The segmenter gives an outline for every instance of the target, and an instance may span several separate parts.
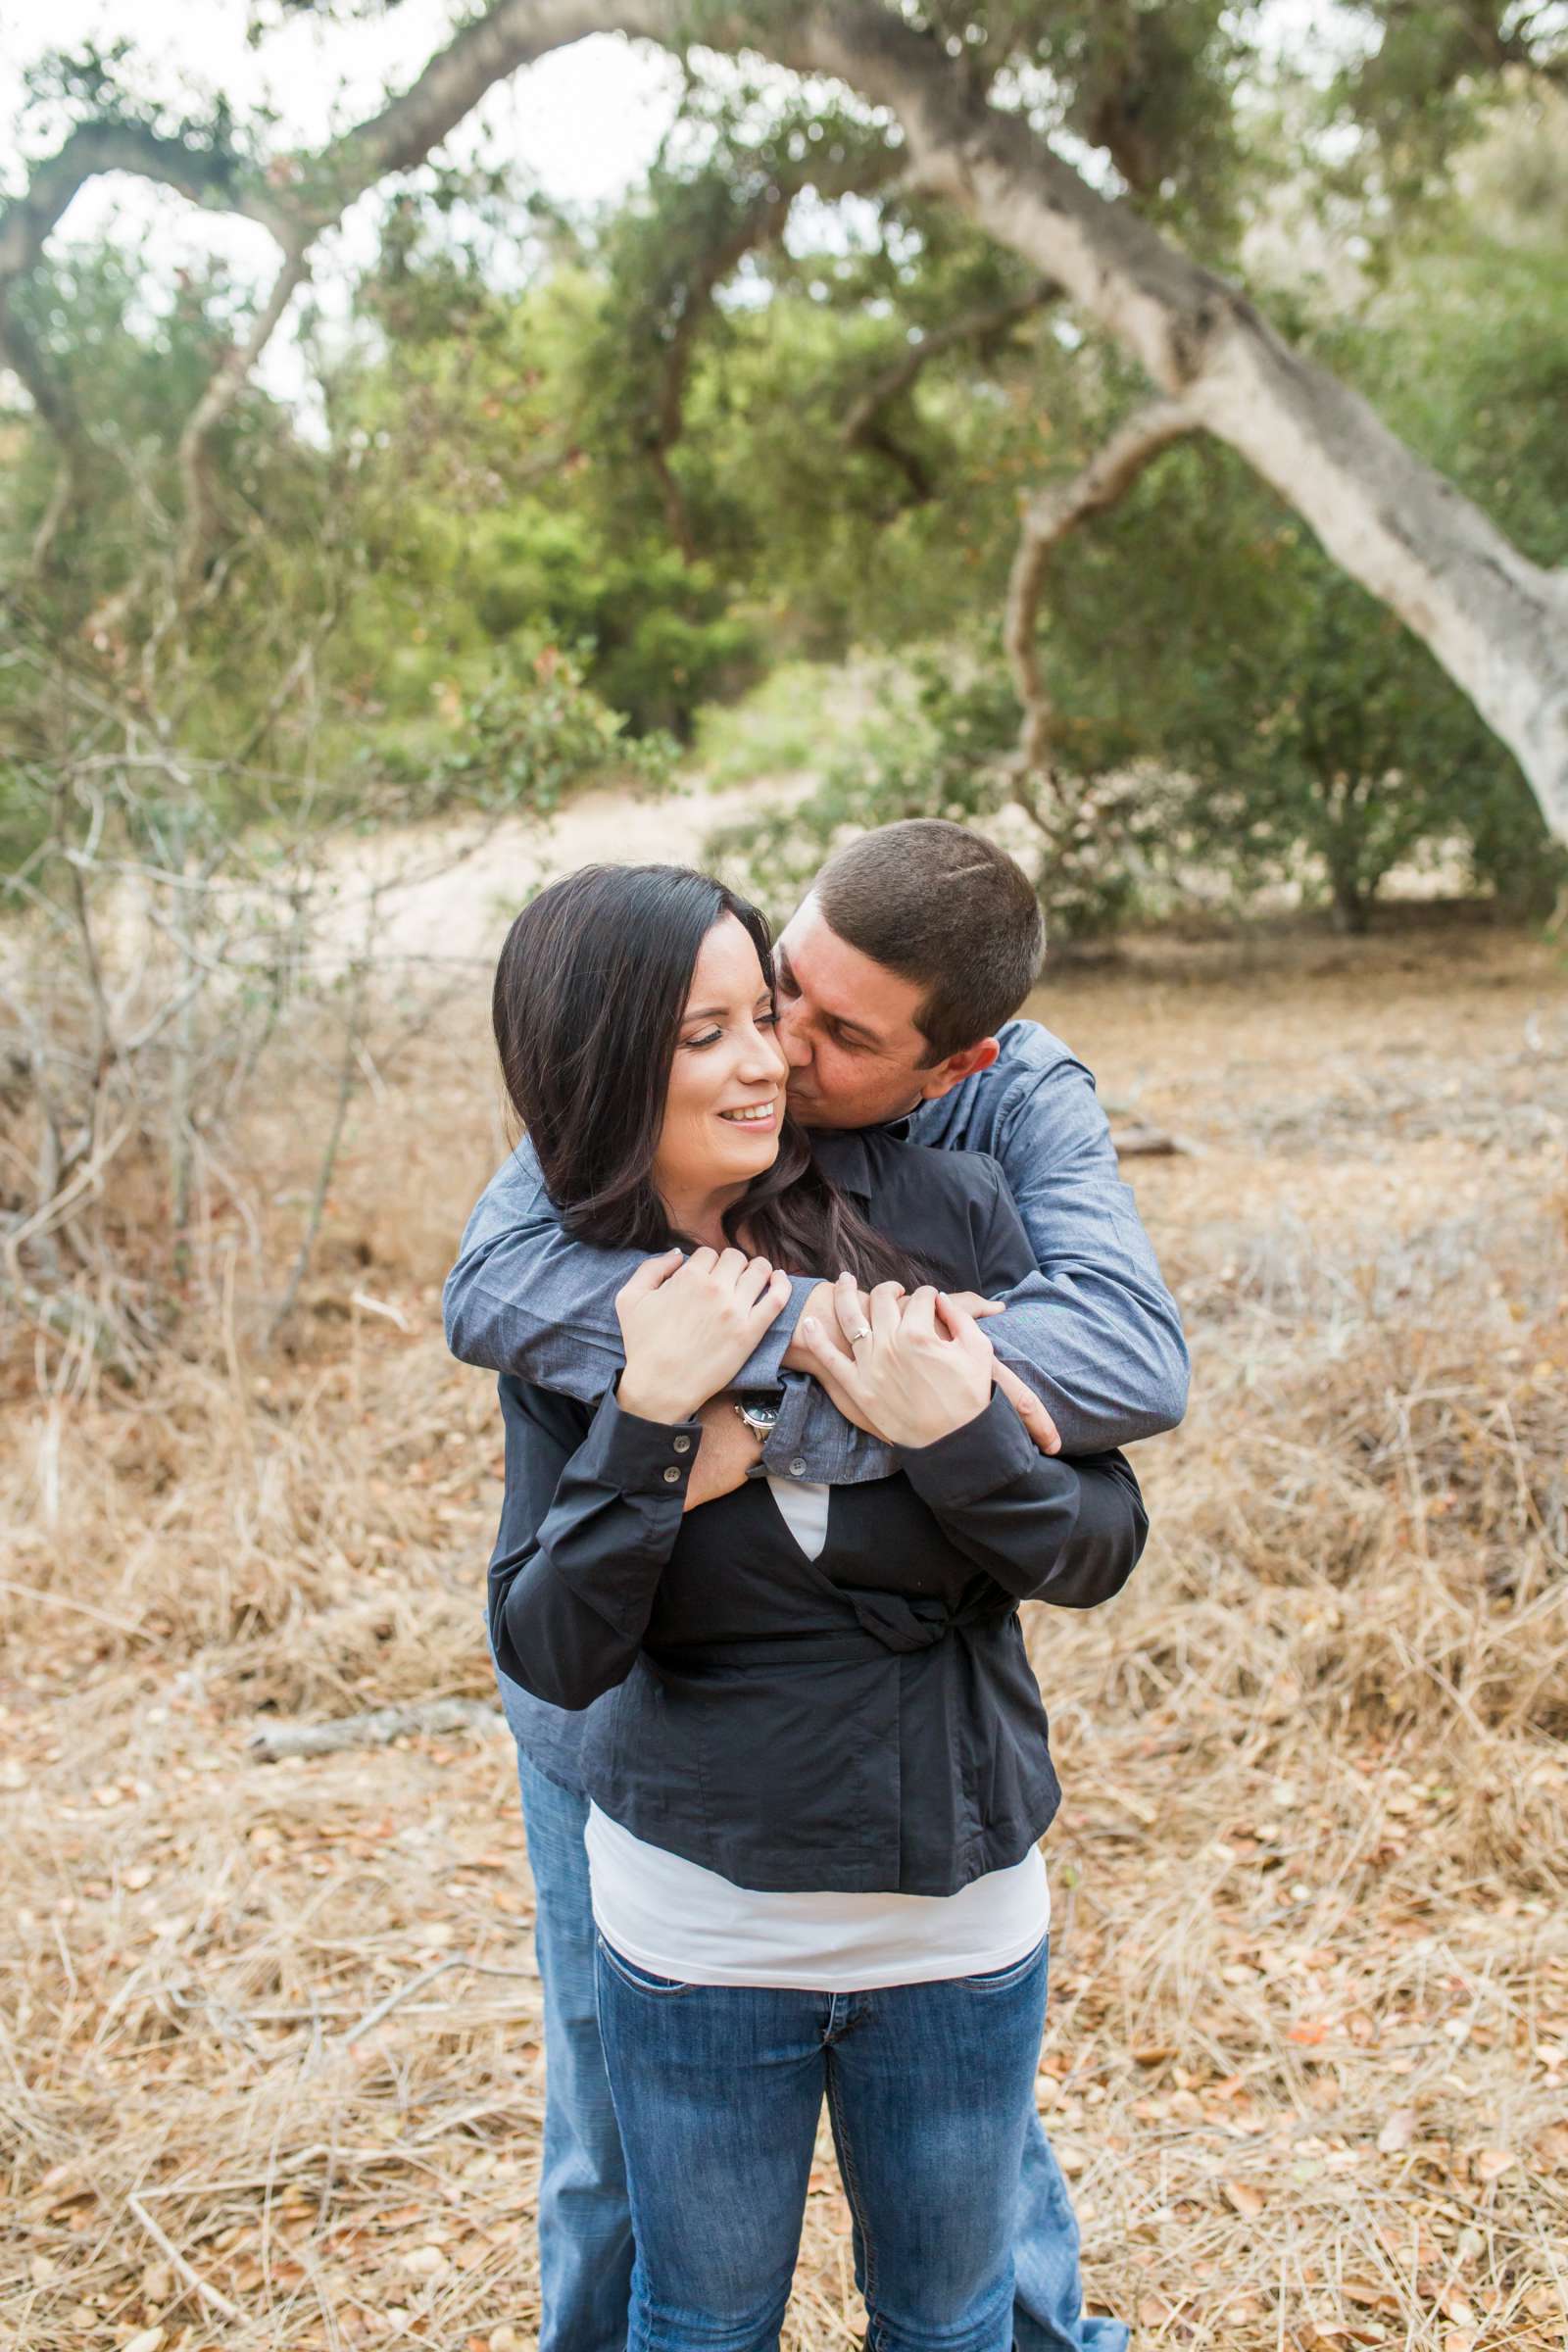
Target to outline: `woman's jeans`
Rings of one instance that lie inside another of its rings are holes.
[[[819,2115],[825,2095],[845,2189],[856,2225],[857,2280],[867,2304],[871,2352],[1007,2352],[1012,2340],[1014,2214],[1045,2014],[1048,1945],[992,1974],[851,1993],[680,1984],[635,1968],[599,1938],[599,2018],[627,2169],[636,2248],[628,2352],[768,2352],[777,2341],[797,2257]]]
[[[541,2287],[540,2352],[621,2352],[625,2345],[633,2254],[624,2161],[606,2070],[596,2007],[594,1932],[584,1837],[588,1800],[546,1777],[530,1760],[518,1740],[518,1775],[537,1902],[535,1936],[544,1996],[546,2110],[538,2207]],[[1129,2330],[1118,2319],[1082,2316],[1078,2228],[1059,2167],[1039,2120],[1031,2114],[1014,2201],[1015,2305],[1012,2322],[1017,2352],[1125,2352]]]

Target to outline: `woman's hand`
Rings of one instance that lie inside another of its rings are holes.
[[[994,1351],[973,1317],[948,1299],[938,1325],[938,1293],[927,1285],[901,1300],[898,1285],[884,1283],[871,1292],[867,1321],[848,1323],[853,1292],[835,1302],[851,1352],[851,1361],[835,1360],[832,1384],[855,1408],[853,1416],[899,1447],[916,1448],[931,1445],[974,1420],[988,1405],[993,1380]],[[822,1338],[813,1321],[806,1340],[814,1347]]]
[[[645,1262],[617,1294],[615,1303],[627,1360],[616,1393],[620,1407],[635,1416],[662,1423],[690,1419],[702,1403],[731,1383],[789,1298],[789,1278],[766,1260],[730,1248],[720,1252],[704,1246],[685,1258],[675,1250]]]
[[[852,1276],[842,1274],[831,1298],[833,1320],[826,1329],[815,1317],[817,1294],[813,1292],[792,1344],[796,1368],[810,1372],[843,1417],[888,1445],[896,1442],[874,1418],[868,1396],[846,1385],[843,1375],[856,1361],[849,1336],[870,1325],[869,1298],[857,1289]],[[1010,1367],[992,1356],[991,1381],[1011,1401],[1026,1431],[1043,1454],[1059,1454],[1061,1439],[1045,1404]],[[964,1321],[1004,1312],[1005,1302],[967,1293],[937,1293],[936,1319],[952,1338],[958,1338]]]

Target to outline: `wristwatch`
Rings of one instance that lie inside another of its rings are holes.
[[[749,1429],[765,1441],[777,1426],[782,1400],[768,1401],[751,1397],[737,1397],[734,1401],[734,1409]]]

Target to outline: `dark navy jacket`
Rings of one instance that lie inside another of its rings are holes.
[[[1041,1456],[1000,1395],[971,1424],[925,1449],[906,1449],[895,1476],[834,1490],[824,1551],[808,1561],[760,1479],[687,1514],[682,1504],[701,1426],[653,1424],[621,1412],[612,1393],[596,1408],[505,1377],[501,1385],[507,1431],[507,1504],[489,1582],[490,1633],[499,1672],[555,1708],[589,1709],[575,1776],[604,1810],[637,1836],[752,1888],[950,1894],[982,1874],[1017,1862],[1048,1826],[1059,1800],[1038,1686],[1025,1654],[1017,1606],[1026,1597],[1085,1608],[1118,1592],[1138,1559],[1148,1528],[1135,1478],[1119,1452],[1067,1461]],[[879,1132],[818,1141],[828,1171],[868,1203],[873,1220],[938,1270],[946,1287],[1000,1291],[1029,1269],[1030,1248],[996,1161],[908,1145]]]

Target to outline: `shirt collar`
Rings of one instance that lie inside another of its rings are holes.
[[[858,1130],[816,1129],[808,1132],[814,1159],[822,1172],[839,1190],[868,1200],[874,1196],[876,1149],[880,1143],[900,1144],[908,1141],[911,1117],[906,1114],[881,1125]]]

